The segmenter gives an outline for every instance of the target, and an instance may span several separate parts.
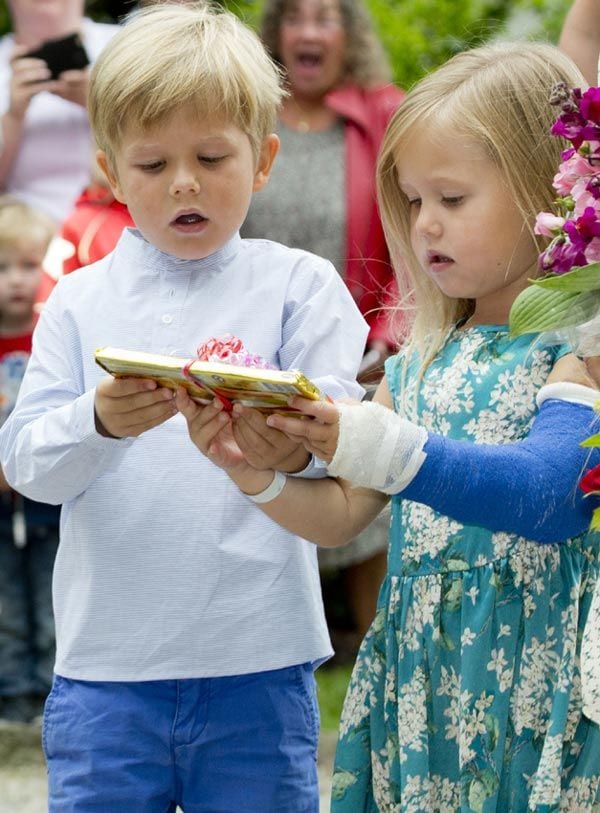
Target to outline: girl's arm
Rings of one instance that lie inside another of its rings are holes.
[[[186,420],[192,441],[214,464],[224,469],[241,490],[273,520],[293,533],[325,547],[334,547],[347,543],[370,523],[382,509],[388,500],[387,496],[375,490],[355,487],[346,480],[326,478],[316,480],[287,477],[282,490],[275,499],[259,503],[261,493],[271,486],[276,475],[273,470],[255,469],[245,459],[234,438],[231,419],[216,400],[206,407],[201,407],[191,400],[184,389],[180,388],[177,393],[176,404]],[[337,427],[330,424],[322,426],[322,433],[337,433]],[[337,414],[336,406],[326,405]]]
[[[268,423],[305,440],[308,447],[328,461],[330,473],[351,478],[353,482],[422,503],[463,523],[516,534],[541,542],[559,542],[587,531],[593,507],[577,487],[581,475],[600,461],[600,451],[581,448],[581,442],[594,432],[595,413],[584,396],[580,404],[570,393],[558,392],[552,384],[527,437],[518,442],[494,445],[455,440],[426,431],[398,415],[375,404],[352,406],[338,405],[338,416],[327,405],[298,399],[292,404],[308,414],[317,415],[315,423],[271,415]],[[580,386],[577,392],[586,394],[589,402],[599,395],[596,391]],[[379,425],[380,443],[374,445],[372,438],[373,424]],[[328,420],[337,428],[322,426]]]

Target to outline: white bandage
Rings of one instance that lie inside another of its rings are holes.
[[[583,385],[564,381],[566,382],[556,382],[542,386],[538,392],[536,398],[537,407],[540,407],[544,401],[551,399],[557,399],[590,406],[593,407],[600,399],[600,391]]]
[[[395,494],[407,486],[417,474],[426,457],[423,448],[428,438],[427,430],[411,422],[377,402],[364,402],[357,405],[339,404],[339,435],[336,453],[327,468],[329,475],[347,479],[356,485],[371,488],[387,494]]]

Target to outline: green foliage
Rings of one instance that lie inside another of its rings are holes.
[[[318,690],[318,697],[321,720],[321,728],[325,731],[337,731],[339,724],[344,697],[350,680],[352,666],[329,666],[325,665],[315,672]]]
[[[454,54],[487,40],[498,30],[506,14],[503,8],[507,3],[489,3],[473,0],[458,3],[454,0],[367,0],[371,15],[392,62],[396,82],[407,90],[416,80]]]
[[[456,53],[495,38],[520,39],[528,37],[553,41],[557,40],[570,0],[465,0],[459,3],[454,0],[366,0],[377,29],[390,56],[397,84],[407,89],[426,73],[441,64]]]

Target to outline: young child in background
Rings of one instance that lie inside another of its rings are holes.
[[[47,299],[60,276],[70,273],[78,268],[94,263],[113,250],[124,228],[135,226],[126,206],[114,197],[105,176],[98,167],[94,156],[92,168],[92,183],[81,193],[69,215],[59,229],[58,235],[64,243],[61,247],[64,257],[55,274],[54,269],[45,270],[38,294],[38,309]]]
[[[327,260],[264,240],[242,240],[238,235],[253,193],[266,183],[279,144],[273,129],[282,93],[279,73],[256,36],[233,15],[199,6],[168,4],[139,12],[111,41],[93,68],[88,106],[102,166],[116,199],[127,205],[138,230],[125,230],[115,250],[103,260],[61,278],[42,311],[34,339],[34,350],[15,410],[0,434],[3,462],[9,482],[34,498],[64,504],[54,582],[57,641],[56,675],[44,714],[44,744],[49,774],[50,811],[145,811],[187,810],[316,812],[319,807],[316,762],[318,716],[313,669],[331,654],[319,586],[315,547],[269,521],[220,469],[196,453],[171,391],[147,380],[107,377],[94,362],[94,351],[104,344],[192,358],[199,343],[230,331],[249,349],[282,369],[299,368],[334,397],[362,395],[355,380],[368,329],[339,275]],[[312,473],[307,451],[272,430],[270,462],[285,471]]]
[[[252,449],[252,432],[262,432],[261,416],[247,408],[234,411],[235,445],[228,418],[216,407],[199,408],[181,391],[177,398],[195,443],[276,521],[320,545],[342,544],[367,523],[393,495],[388,573],[380,594],[378,613],[360,649],[342,715],[332,794],[334,811],[502,811],[597,810],[600,781],[600,729],[582,715],[579,662],[580,640],[597,578],[598,536],[587,533],[592,509],[577,490],[579,476],[599,459],[578,445],[591,431],[596,389],[558,383],[567,348],[546,343],[542,335],[511,337],[507,325],[511,303],[537,273],[538,239],[532,234],[536,213],[550,208],[561,145],[549,132],[555,114],[548,100],[555,81],[581,86],[583,79],[569,58],[550,45],[517,43],[485,47],[461,54],[417,84],[393,118],[385,137],[378,166],[378,194],[392,258],[407,257],[415,298],[414,322],[408,343],[388,364],[374,404],[340,405],[294,399],[291,404],[317,420],[269,416],[266,427],[278,428],[328,462],[332,478],[312,483],[254,469],[241,457]]]
[[[50,689],[55,649],[51,589],[52,569],[58,543],[59,508],[31,501],[12,490],[0,472],[0,719],[13,722],[29,722],[42,713],[44,701]],[[49,217],[12,197],[0,197],[0,424],[4,422],[13,408],[31,351],[32,334],[35,320],[34,304],[42,273],[42,262],[56,228]]]

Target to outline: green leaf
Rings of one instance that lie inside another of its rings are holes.
[[[600,508],[596,508],[593,513],[591,522],[590,526],[590,530],[595,531],[600,531]]]
[[[575,293],[563,291],[547,290],[536,285],[532,285],[519,294],[511,308],[509,318],[510,331],[515,337],[524,333],[538,332],[578,325],[590,320],[600,311],[600,295],[594,291]]]
[[[345,794],[347,789],[356,783],[357,777],[355,774],[349,771],[336,771],[333,776],[332,781],[332,789],[331,796],[333,800],[341,800]]]
[[[552,274],[533,280],[533,284],[548,289],[577,293],[598,290],[600,289],[600,263],[594,263],[582,267],[576,268],[564,274]]]
[[[484,717],[484,722],[485,728],[489,736],[489,750],[493,752],[495,749],[498,742],[500,730],[498,719],[494,716],[488,713]]]
[[[580,443],[579,445],[583,447],[596,447],[600,446],[600,433],[589,437]]]
[[[469,565],[464,558],[457,557],[449,558],[446,562],[446,566],[448,571],[453,572],[460,571],[464,571],[469,569]]]

